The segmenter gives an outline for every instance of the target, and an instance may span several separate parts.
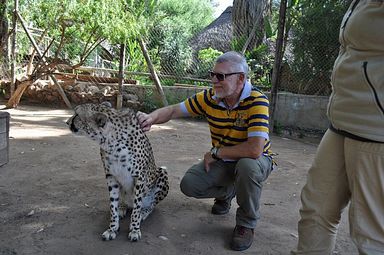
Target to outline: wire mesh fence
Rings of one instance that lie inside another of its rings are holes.
[[[142,35],[147,46],[150,59],[160,79],[162,85],[209,86],[210,82],[208,72],[213,66],[215,59],[222,53],[230,50],[243,51],[248,61],[250,69],[249,78],[254,85],[268,91],[271,86],[271,78],[275,49],[275,37],[265,37],[266,31],[261,34],[255,33],[253,27],[247,27],[243,24],[236,25],[233,21],[233,8],[229,7],[217,18],[210,24],[197,33],[193,34],[184,34],[176,29],[171,29],[161,24],[156,24],[147,30],[147,35]],[[337,38],[342,15],[348,7],[344,0],[342,4],[331,6],[318,14],[319,6],[310,6],[306,9],[301,7],[299,15],[297,10],[289,9],[288,26],[284,42],[284,57],[280,75],[278,90],[301,94],[316,95],[329,95],[331,90],[330,83],[330,77],[333,63],[338,53],[339,44]],[[40,53],[36,51],[27,35],[26,31],[19,28],[17,31],[15,75],[20,82],[23,76],[33,76],[35,81],[49,79],[48,74],[55,74],[60,80],[61,84],[72,84],[74,80],[96,86],[105,85],[111,85],[116,86],[118,82],[120,45],[116,45],[103,41],[91,50],[84,61],[80,60],[81,48],[85,47],[86,42],[77,41],[76,45],[70,44],[63,46],[59,37],[53,37],[46,31],[30,27],[28,31],[38,46]],[[153,85],[153,78],[148,68],[148,64],[137,40],[131,40],[124,45],[126,52],[125,56],[124,83],[132,84]],[[0,76],[2,80],[11,80],[11,60],[0,62]],[[262,20],[257,22],[254,26],[268,28]],[[251,35],[256,38],[244,49],[244,44],[249,42]],[[41,87],[47,86],[48,83],[40,82]],[[101,90],[104,95],[108,92]],[[7,88],[2,86],[2,91]]]

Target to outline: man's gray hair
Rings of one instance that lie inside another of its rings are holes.
[[[244,56],[241,54],[237,52],[233,51],[230,51],[223,54],[216,59],[216,63],[230,62],[232,64],[231,67],[231,72],[244,72],[245,76],[246,77],[247,77],[248,69],[248,65]]]

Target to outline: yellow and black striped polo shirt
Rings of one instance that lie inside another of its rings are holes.
[[[216,147],[228,146],[232,146],[246,141],[248,137],[265,137],[264,154],[271,155],[269,135],[269,111],[268,113],[269,103],[268,98],[260,91],[252,86],[250,83],[246,82],[243,89],[240,99],[233,109],[228,110],[224,103],[216,98],[212,88],[202,91],[187,99],[180,104],[182,111],[187,115],[196,116],[201,115],[205,116],[209,124],[211,135],[212,145]]]

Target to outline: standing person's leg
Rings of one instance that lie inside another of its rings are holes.
[[[234,178],[234,167],[235,163],[228,163],[221,161],[216,161],[210,165],[210,169],[207,173],[204,166],[204,162],[200,162],[194,165],[189,169],[187,171],[181,181],[180,186],[181,190],[186,196],[198,198],[225,198],[230,195],[234,192],[233,188]]]
[[[317,254],[321,255],[328,254],[332,254],[335,244],[338,225],[340,221],[342,211],[347,206],[350,196],[350,191],[348,185],[348,180],[345,168],[344,151],[344,137],[328,130],[325,134],[319,146],[313,163],[308,173],[306,184],[302,190],[301,197],[302,207],[300,210],[301,218],[298,224],[298,229],[299,237],[297,251],[291,252],[294,254]]]
[[[384,143],[372,143],[362,142],[346,138],[345,147],[346,161],[346,165],[350,189],[351,189],[351,202],[349,212],[349,217],[351,237],[358,248],[360,254],[367,254],[371,255],[384,254]]]

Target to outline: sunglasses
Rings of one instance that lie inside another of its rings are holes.
[[[224,74],[222,73],[217,73],[210,71],[209,74],[212,80],[216,75],[217,80],[222,81],[223,81],[229,76],[236,74],[245,74],[242,72],[236,72]]]

